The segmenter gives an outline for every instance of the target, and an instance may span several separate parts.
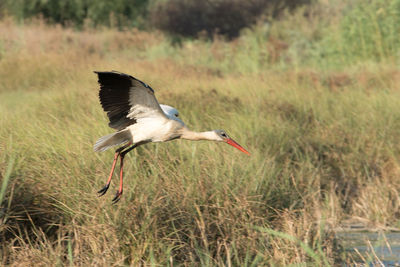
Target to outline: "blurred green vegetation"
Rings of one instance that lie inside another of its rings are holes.
[[[297,7],[312,2],[308,0],[253,0],[249,1],[229,0],[196,1],[178,0],[158,1],[152,0],[117,0],[113,1],[101,0],[66,0],[62,1],[54,0],[3,0],[0,11],[10,14],[20,21],[35,17],[41,16],[49,22],[81,28],[85,26],[103,26],[114,27],[119,29],[133,27],[149,29],[155,27],[175,35],[196,37],[199,32],[207,32],[211,37],[215,32],[231,37],[236,37],[241,29],[250,26],[262,17],[270,16],[276,17],[284,10],[292,10]]]
[[[260,22],[241,31],[241,35],[232,42],[226,42],[223,37],[212,40],[199,40],[185,41],[179,46],[171,48],[158,50],[157,57],[164,53],[168,57],[173,57],[181,61],[213,68],[217,71],[226,72],[255,73],[267,69],[273,69],[284,70],[290,68],[305,68],[334,69],[338,70],[348,67],[377,62],[384,62],[392,64],[400,64],[400,0],[373,0],[366,4],[362,1],[336,1],[322,2],[301,8],[291,13],[286,14],[271,22]]]
[[[232,39],[238,36],[243,28],[250,27],[260,20],[268,21],[281,15],[285,11],[292,11],[299,7],[311,3],[311,0],[251,0],[247,1],[235,0],[188,1],[186,0],[171,0],[167,1],[160,1],[155,3],[150,10],[150,20],[152,25],[170,34],[188,37],[197,37],[200,35],[212,38],[216,35],[221,35]]]
[[[227,48],[222,53],[219,69],[232,68],[231,57],[236,68],[256,71],[274,61],[284,61],[285,66],[289,60],[292,64],[327,66],[339,66],[355,64],[361,61],[399,60],[400,34],[400,0],[339,1],[295,1],[287,0],[283,2],[275,1],[250,1],[245,4],[235,0],[231,0],[203,2],[178,0],[161,1],[139,0],[96,1],[84,0],[69,0],[65,1],[49,0],[4,0],[0,6],[1,14],[8,14],[21,21],[40,16],[50,23],[59,23],[66,26],[75,26],[81,28],[85,26],[103,26],[128,29],[133,27],[144,29],[158,28],[173,35],[172,41],[180,36],[203,37],[219,37],[236,37],[241,33],[238,39],[239,49]],[[209,61],[209,57],[198,59],[207,65]],[[252,58],[248,62],[242,63],[243,58]],[[173,55],[176,51],[169,50]],[[211,40],[208,46],[213,44]]]
[[[343,16],[343,20],[340,25],[340,32],[339,39],[335,41],[340,43],[342,47],[335,48],[342,50],[348,63],[355,63],[358,61],[382,61],[388,59],[399,60],[400,54],[400,0],[375,0],[373,1],[360,1],[352,3],[352,7],[345,11]]]
[[[67,0],[63,1],[53,0],[6,0],[3,4],[4,13],[6,12],[21,21],[34,17],[40,16],[52,23],[57,23],[68,26],[105,26],[118,28],[127,27],[142,27],[144,18],[146,17],[149,0],[115,0],[111,1],[103,0]]]

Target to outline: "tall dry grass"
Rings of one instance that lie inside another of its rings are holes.
[[[399,170],[399,70],[389,62],[348,66],[338,70],[313,67],[299,67],[289,61],[273,61],[260,65],[252,60],[254,44],[243,40],[227,43],[222,40],[185,42],[181,48],[173,47],[161,34],[132,31],[90,30],[80,32],[39,23],[19,25],[4,19],[0,24],[0,172],[2,179],[0,221],[1,261],[3,265],[18,266],[70,265],[74,266],[171,265],[217,265],[238,266],[333,265],[347,256],[339,254],[332,231],[345,219],[358,216],[376,227],[398,227],[400,179]],[[111,132],[97,99],[98,87],[93,70],[113,70],[129,73],[152,85],[160,102],[172,105],[179,109],[185,122],[195,130],[223,128],[253,154],[250,158],[224,145],[213,143],[176,141],[164,144],[148,144],[131,153],[127,158],[124,198],[116,205],[111,205],[112,192],[99,199],[95,193],[104,183],[110,167],[113,151],[95,154],[91,148],[97,138]],[[278,41],[260,39],[267,52]],[[226,63],[226,55],[232,55],[232,70]],[[245,60],[246,50],[250,59]]]

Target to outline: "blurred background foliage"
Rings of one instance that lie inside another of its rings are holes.
[[[354,64],[359,61],[382,60],[398,61],[400,42],[400,0],[339,1],[321,0],[253,0],[249,1],[227,0],[194,1],[190,0],[117,0],[113,1],[97,0],[2,0],[0,4],[0,17],[12,17],[22,23],[39,17],[51,24],[59,24],[77,29],[105,27],[126,30],[135,28],[152,31],[157,29],[167,34],[174,43],[182,44],[182,41],[201,39],[205,41],[221,37],[228,40],[238,40],[246,45],[244,57],[252,58],[250,65],[244,68],[254,71],[272,62],[277,63],[308,64],[315,65],[315,58],[319,67],[321,63],[326,67],[336,67]],[[234,53],[236,58],[240,58],[240,51],[231,47],[224,50],[226,55]],[[222,59],[220,68],[224,69],[223,64],[231,65],[231,60],[225,63]],[[177,52],[169,49],[170,54]]]
[[[248,27],[257,22],[261,17],[265,19],[279,16],[285,10],[291,10],[304,4],[312,2],[309,0],[252,0],[248,1],[234,0],[189,1],[187,0],[170,0],[172,1],[159,2],[153,5],[150,11],[150,18],[151,24],[157,28],[172,34],[178,34],[184,36],[195,36],[202,32],[206,33],[209,36],[216,34],[224,35],[230,38],[238,36],[241,29]]]
[[[149,0],[117,0],[113,1],[99,0],[67,0],[63,1],[53,0],[5,0],[2,6],[3,12],[13,16],[21,21],[33,17],[41,16],[51,23],[57,23],[70,26],[81,27],[86,25],[91,26],[96,26],[101,25],[110,27],[143,26],[143,18],[146,17],[149,3]]]
[[[238,35],[240,30],[253,24],[262,16],[276,17],[287,9],[292,10],[297,7],[312,1],[310,0],[253,0],[249,1],[231,0],[216,0],[202,1],[180,0],[161,1],[147,0],[117,0],[113,1],[103,0],[67,0],[63,1],[53,0],[5,0],[2,5],[3,13],[7,13],[21,20],[33,17],[41,16],[49,22],[80,27],[87,25],[93,26],[124,27],[136,27],[149,29],[155,27],[170,33],[185,36],[195,36],[200,32],[204,31],[211,35],[217,33],[233,37]]]

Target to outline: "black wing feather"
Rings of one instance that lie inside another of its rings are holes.
[[[100,89],[99,94],[100,102],[104,111],[106,112],[109,119],[109,126],[116,129],[120,130],[125,128],[130,125],[136,123],[135,119],[126,117],[129,113],[131,106],[129,102],[129,92],[132,85],[132,79],[137,80],[129,75],[117,72],[99,72],[95,71],[96,74],[98,74],[98,81],[100,85]]]

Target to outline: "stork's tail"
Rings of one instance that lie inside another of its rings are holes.
[[[121,131],[101,137],[102,138],[98,139],[94,146],[94,151],[96,152],[100,151],[101,152],[106,150],[114,146],[123,144],[132,141],[132,136],[129,130],[127,129],[126,129]]]

